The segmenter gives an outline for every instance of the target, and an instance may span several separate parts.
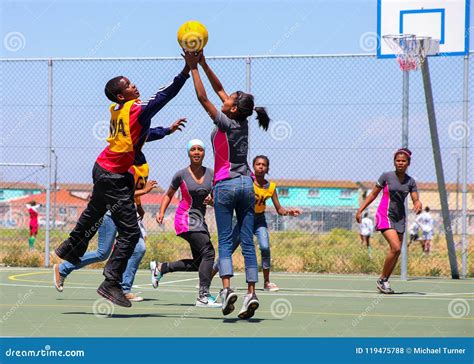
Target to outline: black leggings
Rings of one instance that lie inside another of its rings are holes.
[[[209,288],[211,283],[211,276],[215,255],[215,251],[210,239],[210,235],[206,232],[188,232],[178,235],[187,241],[191,248],[193,259],[184,259],[172,262],[163,263],[161,267],[161,273],[164,274],[171,272],[182,271],[199,271],[200,288],[201,287]]]

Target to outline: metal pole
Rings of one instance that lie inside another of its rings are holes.
[[[45,267],[49,267],[50,245],[50,228],[51,200],[51,179],[52,151],[52,92],[53,70],[52,71],[53,62],[50,58],[48,61],[48,127],[47,125],[48,133],[48,149],[47,147],[48,155],[48,165],[46,193],[46,216],[45,239],[45,256],[44,263]]]
[[[454,217],[455,221],[455,234],[457,237],[458,233],[458,229],[459,205],[459,182],[460,178],[459,174],[460,170],[460,159],[458,154],[456,157],[456,194],[455,213]]]
[[[53,229],[56,229],[57,208],[56,202],[57,192],[57,169],[58,157],[55,151],[55,149],[51,149],[52,153],[54,153],[55,160],[54,175],[54,180],[53,187],[54,191],[53,200],[53,221],[52,223]]]
[[[444,177],[440,147],[433,98],[428,62],[428,58],[425,58],[421,65],[427,110],[434,160],[442,210],[443,222],[445,229],[445,235],[447,243],[451,272],[452,279],[459,279],[459,275],[456,258],[456,254],[453,240],[452,229]]]
[[[249,55],[245,60],[246,66],[246,76],[245,74],[246,80],[246,91],[247,93],[251,93],[251,59]],[[249,147],[248,146],[249,153],[250,151],[250,146],[252,145],[251,141],[250,137],[251,138],[250,128],[249,127],[248,140],[247,142]]]
[[[462,256],[462,277],[467,277],[467,250],[468,246],[467,235],[467,188],[468,148],[469,126],[468,121],[469,91],[469,53],[464,58],[464,69],[463,112],[463,121],[466,129],[463,136],[461,157],[462,171],[462,226],[461,230]]]
[[[408,148],[408,130],[409,108],[409,71],[403,70],[403,88],[402,111],[402,147]],[[407,266],[408,267],[407,240],[407,235],[405,231],[402,242],[401,253],[401,280],[408,280]],[[408,211],[408,204],[406,199],[405,204],[405,210]]]

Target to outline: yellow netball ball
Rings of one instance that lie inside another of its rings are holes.
[[[195,20],[191,20],[184,23],[179,29],[177,35],[178,42],[183,49],[190,52],[197,52],[203,49],[207,43],[208,39],[208,32],[205,26],[201,23]]]

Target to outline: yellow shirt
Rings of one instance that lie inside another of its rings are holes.
[[[272,197],[274,193],[276,188],[276,184],[272,182],[269,183],[267,188],[263,188],[259,187],[254,181],[255,203],[255,213],[264,213],[266,208],[266,200]]]
[[[140,190],[144,188],[147,182],[149,173],[149,167],[148,163],[145,163],[141,165],[133,165],[130,171],[133,174],[135,186],[135,190]],[[139,204],[141,203],[140,198],[141,197],[135,197],[135,203]]]

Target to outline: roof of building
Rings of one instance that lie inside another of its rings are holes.
[[[9,181],[11,182],[5,181],[0,181],[0,189],[25,190],[44,190],[43,186],[39,184],[30,182],[25,182]]]
[[[284,179],[269,179],[273,182],[279,187],[292,187],[315,188],[333,188],[354,189],[358,189],[359,187],[356,182],[345,180],[335,180],[331,181],[323,180]]]

